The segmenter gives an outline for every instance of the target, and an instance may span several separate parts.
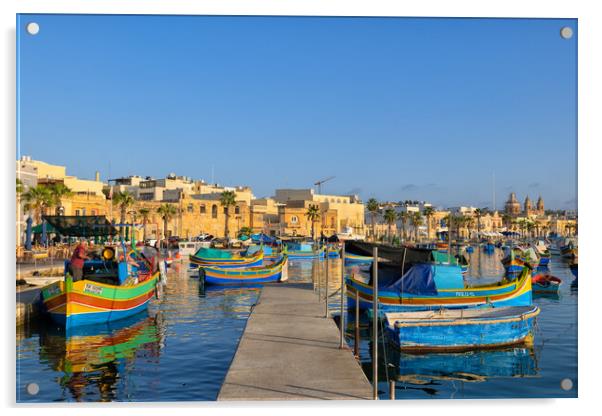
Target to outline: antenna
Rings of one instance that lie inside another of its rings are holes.
[[[321,188],[322,184],[326,182],[335,178],[335,176],[330,176],[330,177],[320,180],[317,181],[313,184],[316,186],[318,186],[318,194],[321,194]]]
[[[497,211],[496,210],[496,202],[495,185],[495,172],[493,172],[493,212]]]

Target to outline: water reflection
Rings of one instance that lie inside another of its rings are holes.
[[[152,316],[145,312],[129,318],[113,323],[83,327],[66,333],[64,329],[51,327],[41,328],[38,334],[40,345],[39,359],[60,375],[58,379],[63,395],[68,395],[67,399],[81,401],[87,396],[93,396],[100,401],[112,401],[116,399],[116,385],[125,375],[136,358],[141,356],[154,361],[159,359],[162,346],[162,319],[160,314]]]

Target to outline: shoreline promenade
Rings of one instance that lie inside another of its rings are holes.
[[[258,302],[253,309],[235,355],[218,396],[218,401],[293,400],[340,400],[361,399],[370,400],[372,396],[372,387],[349,348],[339,349],[339,329],[332,319],[324,318],[324,305],[319,301],[310,284],[283,283],[264,286]]]

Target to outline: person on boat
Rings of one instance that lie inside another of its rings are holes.
[[[69,266],[69,271],[72,277],[74,282],[77,281],[82,280],[83,276],[83,268],[85,260],[89,258],[86,252],[86,240],[83,238],[75,248],[72,255]]]

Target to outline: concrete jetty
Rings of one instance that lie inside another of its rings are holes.
[[[282,284],[264,286],[257,305],[253,309],[234,358],[218,396],[219,401],[292,400],[329,400],[372,399],[372,387],[349,348],[339,349],[339,330],[332,319],[324,318],[324,303],[319,301],[310,284]]]

